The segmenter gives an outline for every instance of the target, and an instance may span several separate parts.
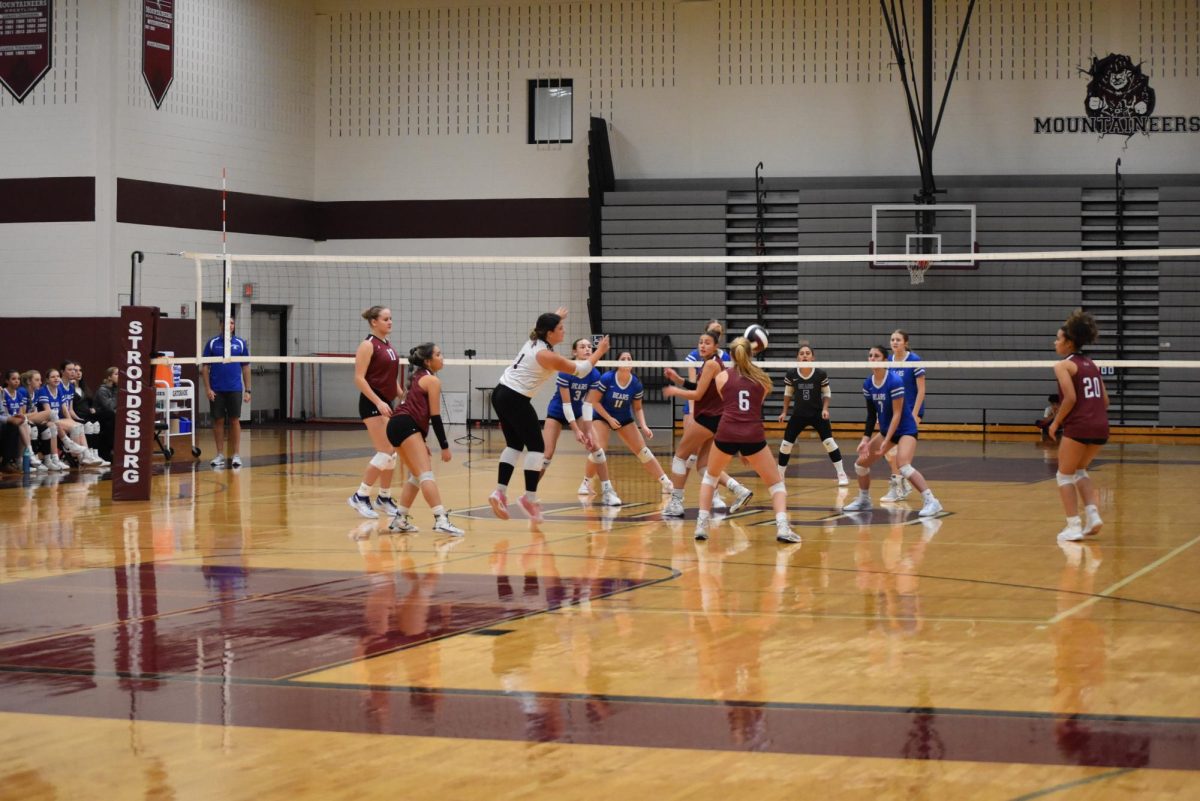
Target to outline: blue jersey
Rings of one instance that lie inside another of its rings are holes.
[[[699,353],[698,349],[694,349],[686,356],[685,361],[697,363],[697,379],[699,376],[699,371],[702,367],[703,360]],[[726,351],[718,350],[721,361],[726,363],[730,362],[731,358],[730,354]],[[683,408],[683,414],[688,414],[690,410],[690,403],[685,400]]]
[[[69,407],[74,396],[64,384],[59,384],[57,391],[53,393],[48,385],[44,385],[37,390],[34,399],[34,409],[39,409],[45,403],[55,415],[60,418],[65,416],[64,407]]]
[[[906,394],[909,398],[908,404],[910,407],[914,403],[918,393],[917,376],[924,376],[926,371],[923,367],[919,366],[911,369],[895,369],[889,370],[902,380],[905,386]],[[909,363],[922,361],[916,353],[909,351],[902,362]],[[925,405],[923,400],[919,412],[922,419],[925,414]],[[895,361],[894,354],[888,354],[888,361]]]
[[[547,409],[547,416],[565,419],[560,389],[567,388],[573,413],[577,419],[581,417],[582,411],[582,405],[590,389],[601,389],[599,382],[601,376],[599,370],[593,367],[591,372],[585,378],[580,378],[571,373],[559,373],[556,382],[556,386]]]
[[[208,363],[210,388],[215,392],[239,392],[243,390],[242,372],[244,363],[232,362],[228,363]],[[224,355],[224,345],[223,334],[212,338],[207,342],[203,350],[203,357],[220,357]],[[236,336],[230,336],[230,357],[249,356],[250,352],[246,341]]]
[[[904,434],[915,435],[918,429],[912,414],[912,406],[915,396],[909,396],[905,389],[904,382],[889,370],[882,385],[876,386],[873,376],[868,376],[863,383],[863,394],[874,405],[877,416],[879,432],[885,435],[891,423],[893,414],[892,404],[896,398],[903,398],[902,416],[895,433],[896,437]]]
[[[23,414],[27,395],[24,387],[19,387],[15,393],[10,395],[7,388],[0,389],[0,401],[2,401],[5,413],[9,416],[19,415]],[[24,398],[22,393],[26,393]]]
[[[625,424],[633,421],[633,401],[642,401],[644,393],[642,383],[636,376],[631,374],[629,381],[625,386],[621,385],[616,371],[611,371],[604,374],[600,380],[603,391],[601,402],[604,409],[620,423]]]

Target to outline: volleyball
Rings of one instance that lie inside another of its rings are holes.
[[[768,346],[768,331],[762,326],[758,324],[752,324],[744,331],[744,337],[752,343],[756,352],[762,352],[766,350]]]

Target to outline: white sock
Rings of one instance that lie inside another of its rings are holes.
[[[1081,518],[1077,515],[1075,516],[1067,516],[1067,523],[1068,527],[1077,528],[1081,528]]]
[[[698,511],[697,522],[701,522],[709,520],[711,516],[710,512],[702,509]]]
[[[611,481],[605,481],[601,482],[601,492],[610,492],[614,490],[612,486]]]
[[[360,496],[365,497],[369,497],[370,491],[370,485],[364,483],[360,483],[357,493]]]
[[[840,476],[844,476],[846,475],[843,461],[839,461],[834,464],[836,472]]]
[[[507,485],[497,484],[495,491],[502,494],[506,494],[507,490]]]
[[[432,508],[432,512],[434,513],[435,517],[442,517],[446,516],[446,510],[444,505],[439,505]]]
[[[683,489],[672,489],[672,497],[677,498],[682,501],[684,493]]]
[[[785,528],[789,527],[788,514],[785,512],[781,512],[775,514],[775,520],[778,527]]]
[[[378,492],[377,497],[386,499],[391,497],[390,488],[381,487]]]
[[[1098,516],[1098,509],[1096,505],[1085,505],[1085,513],[1090,516]]]
[[[658,478],[661,485],[665,488],[672,490],[674,489],[673,485],[670,479],[664,474]]]
[[[728,482],[727,487],[731,492],[737,492],[740,487],[742,486],[736,479],[730,478]]]
[[[531,492],[527,490],[525,494],[526,498],[530,501],[536,503],[538,500],[536,492]]]
[[[926,502],[934,500],[934,496],[931,490],[927,488],[926,490],[922,492],[922,497]]]
[[[409,512],[409,507],[403,506],[397,504],[397,515],[400,516],[407,515]]]

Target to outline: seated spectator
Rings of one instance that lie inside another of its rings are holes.
[[[1059,411],[1060,397],[1056,392],[1048,396],[1049,405],[1044,410],[1043,417],[1034,423],[1041,431],[1043,441],[1047,441],[1050,439],[1047,431],[1048,427]]]
[[[36,370],[29,370],[21,374],[21,390],[24,394],[27,421],[37,429],[39,435],[34,439],[35,449],[45,454],[42,462],[49,471],[62,471],[68,469],[59,457],[58,447],[57,426],[53,421],[49,401],[42,397],[44,389],[40,372]]]
[[[24,413],[24,408],[18,394],[20,382],[19,371],[7,369],[4,373],[4,383],[0,391],[0,469],[4,472],[19,472],[21,459],[26,443],[21,434],[27,430]]]
[[[85,458],[80,459],[83,463],[99,466],[107,466],[107,460],[101,458],[98,453],[99,424],[92,398],[83,381],[83,372],[80,363],[74,360],[66,360],[62,366],[63,383],[71,394],[71,402],[67,408],[67,416],[83,426],[82,443],[86,449]]]
[[[100,458],[106,461],[111,461],[115,424],[115,415],[117,402],[119,370],[116,366],[107,368],[104,379],[95,396],[94,403],[99,430],[97,448]]]

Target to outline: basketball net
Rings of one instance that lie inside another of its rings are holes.
[[[915,262],[908,262],[907,266],[910,277],[910,284],[915,285],[924,283],[925,275],[931,263],[927,260],[919,260]]]

